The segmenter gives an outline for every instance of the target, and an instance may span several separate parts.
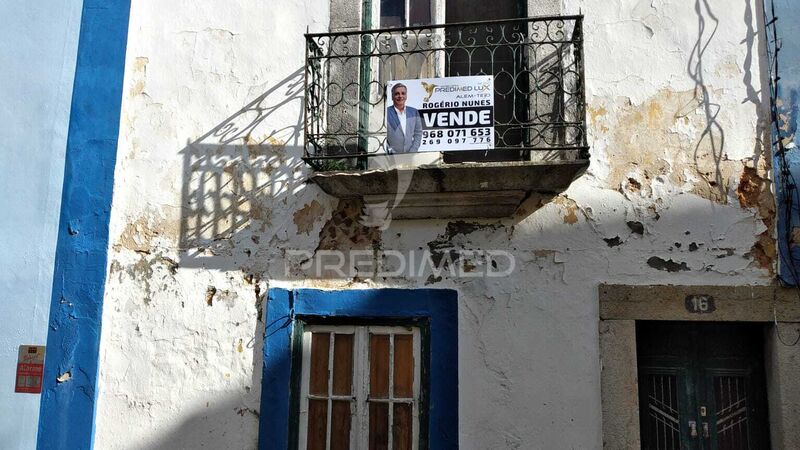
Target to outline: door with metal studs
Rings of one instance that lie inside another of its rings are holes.
[[[763,326],[748,324],[702,323],[690,322],[637,322],[637,353],[639,377],[640,436],[643,450],[744,450],[769,448],[769,443],[763,361]]]

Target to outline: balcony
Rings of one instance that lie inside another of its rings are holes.
[[[558,194],[588,168],[588,147],[586,135],[582,35],[582,16],[553,16],[350,32],[307,34],[304,125],[305,137],[305,161],[316,171],[309,178],[327,193],[340,198],[360,198],[366,203],[389,203],[394,218],[470,218],[511,216],[530,193]],[[387,153],[386,107],[392,105],[385,92],[388,81],[461,76],[490,75],[494,83],[494,146],[490,149],[398,154]]]

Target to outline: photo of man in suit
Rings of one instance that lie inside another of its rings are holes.
[[[401,83],[396,83],[391,90],[391,94],[393,105],[387,108],[387,153],[414,153],[418,151],[421,143],[422,131],[422,123],[420,115],[417,109],[406,105],[407,95],[407,87]]]

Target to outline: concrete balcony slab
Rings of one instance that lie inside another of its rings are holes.
[[[391,208],[393,219],[456,218],[495,218],[512,216],[519,206],[531,193],[558,194],[567,189],[572,182],[584,173],[590,163],[587,159],[564,161],[543,161],[468,163],[437,165],[424,165],[416,167],[344,172],[317,172],[308,179],[327,193],[338,198],[359,198],[367,204],[377,204],[386,203],[386,208]]]

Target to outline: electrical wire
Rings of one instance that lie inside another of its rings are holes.
[[[786,154],[787,149],[784,142],[787,136],[783,135],[778,108],[779,80],[779,55],[781,48],[781,42],[778,38],[777,25],[778,18],[775,13],[774,0],[770,0],[770,7],[771,19],[767,21],[766,0],[762,4],[762,11],[765,22],[765,35],[767,42],[769,76],[770,110],[771,123],[770,128],[773,153],[773,163],[778,165],[778,174],[777,181],[779,189],[779,209],[782,214],[784,227],[783,240],[777,244],[779,258],[781,265],[787,268],[791,280],[786,280],[779,272],[778,277],[781,284],[794,286],[796,295],[800,301],[800,277],[797,270],[800,260],[794,257],[790,248],[792,241],[792,223],[795,209],[800,211],[800,193]],[[783,345],[792,346],[797,345],[800,340],[800,330],[797,337],[792,343],[788,343],[781,334],[778,322],[775,294],[773,296],[772,307],[775,329],[778,339]],[[770,30],[773,36],[770,42]]]

